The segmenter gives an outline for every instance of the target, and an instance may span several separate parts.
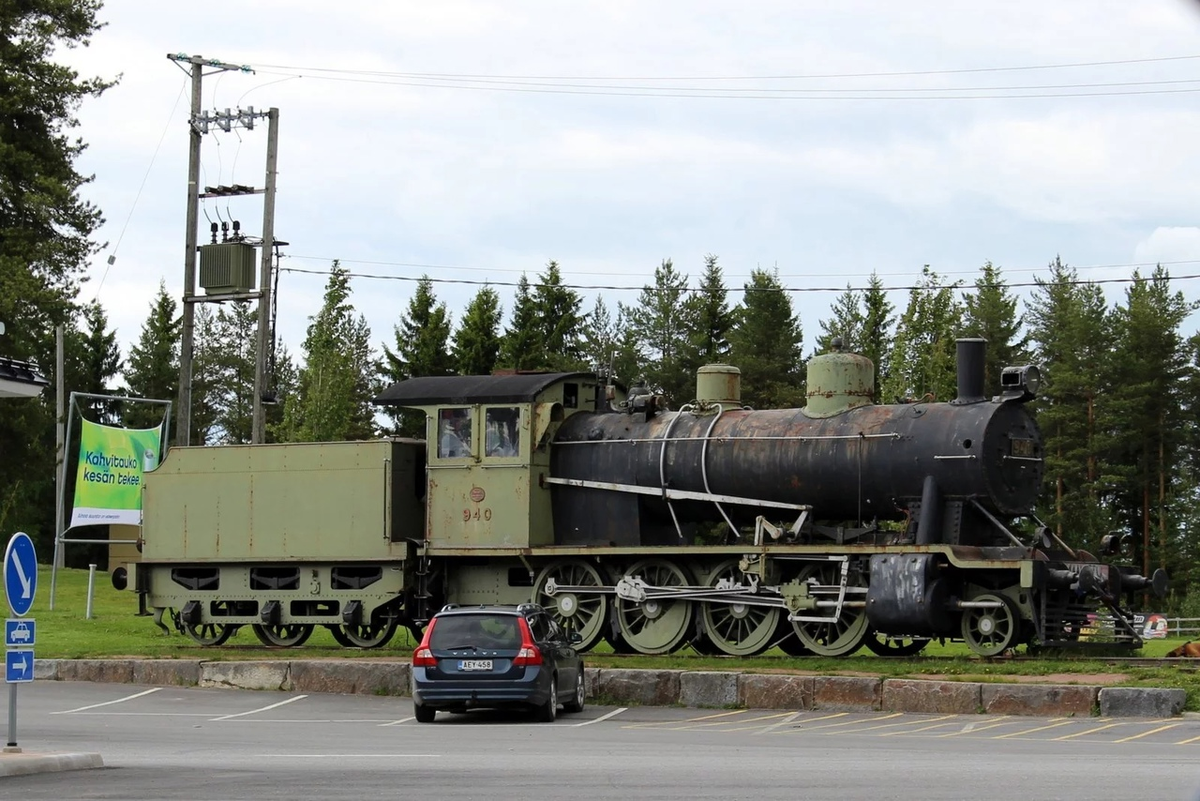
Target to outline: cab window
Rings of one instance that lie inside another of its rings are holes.
[[[520,409],[516,407],[499,407],[485,409],[485,432],[484,453],[485,457],[514,457],[519,455],[520,450],[519,433]]]
[[[438,415],[438,457],[445,459],[470,457],[472,453],[472,430],[470,409],[440,409]]]

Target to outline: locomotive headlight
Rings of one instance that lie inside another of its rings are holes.
[[[1040,387],[1041,380],[1039,367],[1032,365],[1024,366],[1011,366],[1003,368],[1001,376],[1001,383],[1002,397],[1006,400],[1022,402],[1032,400]]]

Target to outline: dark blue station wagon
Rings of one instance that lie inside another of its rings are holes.
[[[532,708],[538,721],[554,722],[560,703],[566,713],[583,711],[585,693],[584,664],[573,644],[579,642],[578,635],[568,636],[542,607],[532,603],[519,605],[447,606],[432,618],[413,657],[412,695],[417,722],[432,722],[438,710],[460,712],[482,708]]]

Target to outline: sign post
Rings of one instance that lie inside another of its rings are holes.
[[[4,678],[9,685],[9,707],[8,738],[4,752],[20,752],[16,737],[17,684],[33,680],[34,652],[31,647],[35,641],[35,620],[23,619],[32,606],[37,584],[37,560],[33,542],[27,534],[18,531],[9,541],[5,550],[2,570],[6,599],[14,619],[5,620],[6,669]]]

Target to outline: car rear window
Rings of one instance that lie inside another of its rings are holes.
[[[448,649],[471,646],[486,649],[518,649],[522,643],[517,618],[511,615],[471,614],[469,615],[451,615],[438,618],[431,633],[429,646],[433,649]]]

